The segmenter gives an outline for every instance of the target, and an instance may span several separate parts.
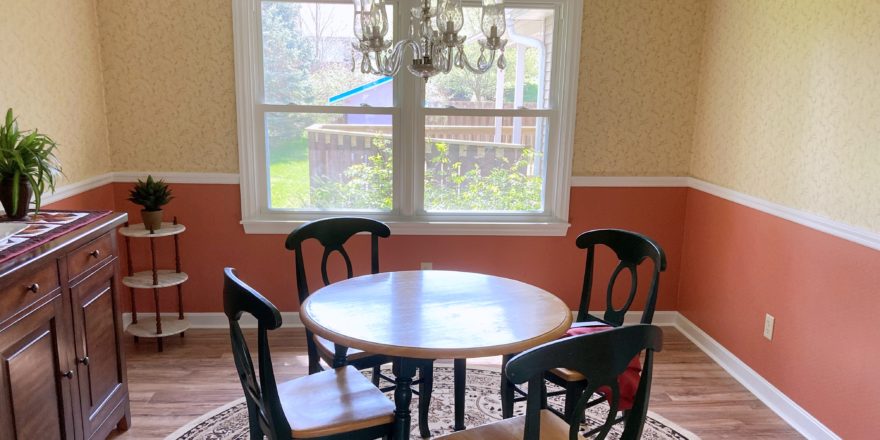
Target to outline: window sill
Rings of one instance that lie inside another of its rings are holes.
[[[384,222],[389,226],[393,235],[412,235],[469,236],[565,236],[571,224],[564,222],[461,222],[439,221],[388,221]],[[282,220],[263,220],[256,219],[240,221],[246,234],[287,234],[306,221]]]

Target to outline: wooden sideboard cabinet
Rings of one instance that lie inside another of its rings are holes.
[[[127,429],[130,422],[130,409],[121,331],[122,327],[119,299],[119,264],[115,229],[126,221],[126,214],[112,213],[82,227],[62,235],[31,251],[0,264],[0,440],[105,439],[114,428]]]

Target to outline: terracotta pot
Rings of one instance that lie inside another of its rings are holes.
[[[27,214],[33,193],[29,181],[25,178],[21,178],[19,186],[19,194],[18,205],[13,213],[13,183],[11,178],[4,178],[0,183],[0,200],[8,218],[14,220],[24,218]]]
[[[163,210],[151,211],[141,210],[141,216],[146,229],[152,231],[160,229],[162,221]]]

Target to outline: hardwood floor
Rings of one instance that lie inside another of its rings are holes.
[[[136,345],[127,337],[126,350],[132,410],[132,427],[128,432],[111,434],[111,438],[128,440],[161,439],[200,415],[243,396],[232,361],[228,333],[224,330],[189,330],[184,338],[170,338],[166,340],[165,353],[156,353],[155,341],[143,340]],[[650,409],[705,439],[722,438],[747,438],[798,439],[802,437],[765,406],[674,328],[665,327],[664,350],[656,356],[655,375]],[[281,329],[270,333],[276,376],[280,382],[306,373],[308,369],[303,329]],[[469,360],[469,365],[499,365],[500,357]]]

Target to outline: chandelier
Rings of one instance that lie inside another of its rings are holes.
[[[353,0],[355,7],[353,28],[355,39],[352,44],[355,51],[360,54],[360,69],[362,73],[389,76],[394,76],[400,71],[406,46],[411,49],[413,56],[412,63],[406,67],[411,73],[426,80],[440,73],[449,73],[453,66],[478,74],[487,73],[494,65],[503,70],[506,65],[504,51],[507,40],[502,38],[506,29],[504,0],[482,0],[481,29],[485,37],[478,40],[480,47],[479,56],[474,65],[469,59],[463,47],[467,36],[459,35],[464,23],[464,15],[461,0],[419,0],[421,5],[412,8],[410,14],[411,38],[394,43],[385,40],[389,27],[385,0]]]

